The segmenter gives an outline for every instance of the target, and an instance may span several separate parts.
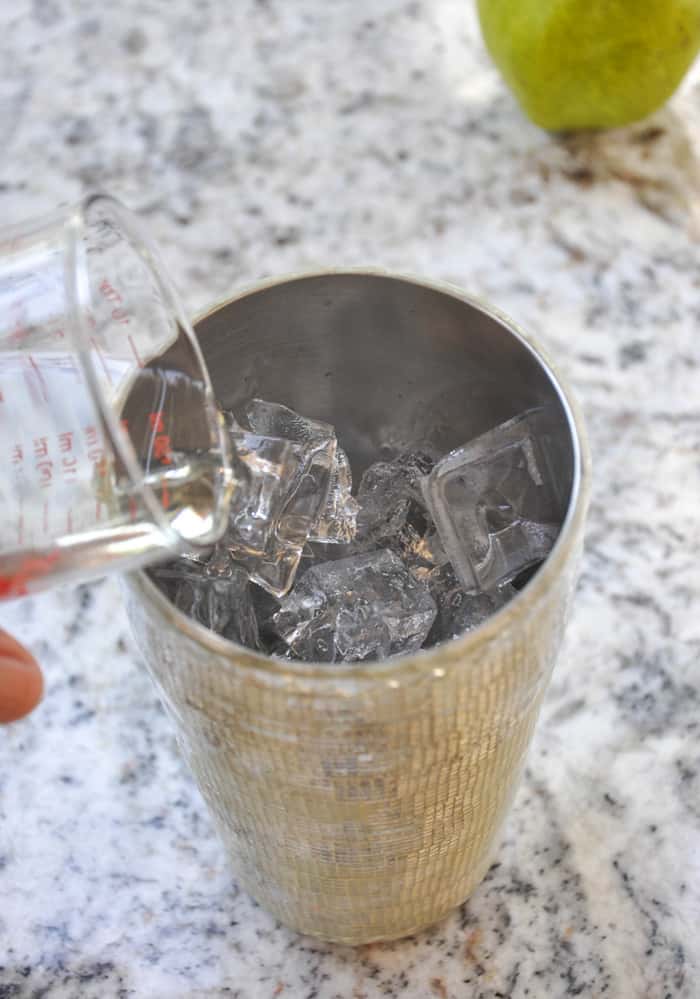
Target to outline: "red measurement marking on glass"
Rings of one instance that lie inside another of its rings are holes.
[[[123,299],[121,295],[111,284],[105,277],[100,284],[99,289],[105,299],[110,302],[118,303],[122,303]],[[130,320],[127,311],[119,305],[111,311],[111,318],[116,322],[123,324],[128,324]]]
[[[90,425],[84,428],[84,431],[88,447],[91,448],[95,447],[99,442],[98,432],[94,425]]]
[[[122,324],[129,324],[130,321],[127,313],[124,309],[120,308],[116,308],[112,310],[111,317],[115,322]]]
[[[113,381],[108,367],[105,360],[103,352],[94,337],[90,337],[90,342],[97,354],[109,384],[112,385]]]
[[[72,454],[73,446],[73,439],[74,433],[71,431],[64,431],[58,434],[59,448],[63,455],[61,462],[65,479],[77,474],[77,470],[78,459]]]
[[[53,462],[49,456],[48,439],[45,437],[40,437],[33,440],[33,449],[35,461],[35,468],[38,474],[38,483],[43,489],[51,485],[53,474]]]
[[[85,439],[87,447],[86,452],[86,458],[94,464],[96,473],[101,477],[105,477],[107,470],[107,461],[104,454],[104,450],[100,445],[100,439],[97,428],[93,425],[84,428]]]
[[[164,465],[173,464],[171,444],[169,436],[163,434],[155,436],[153,449],[154,457]]]
[[[132,523],[136,521],[137,515],[137,503],[135,497],[130,497],[128,506],[129,510],[130,519]]]
[[[40,369],[30,353],[28,356],[28,361],[38,380],[40,385],[44,401],[47,402],[49,397],[47,387]]]
[[[42,528],[44,534],[48,534],[48,517],[49,507],[48,500],[45,500],[43,505]]]
[[[37,471],[40,473],[39,484],[42,488],[46,488],[50,486],[52,481],[52,477],[53,461],[44,461],[38,463],[36,466]]]
[[[18,520],[18,528],[17,532],[18,536],[18,542],[21,546],[24,542],[24,517],[23,512],[20,512]]]
[[[109,301],[116,302],[122,302],[122,295],[114,288],[106,277],[102,279],[99,289],[104,298]]]
[[[170,496],[168,488],[166,483],[163,483],[162,486],[161,496],[162,502],[162,506],[167,510],[170,505]]]
[[[55,552],[43,557],[37,556],[27,556],[20,564],[16,571],[10,576],[0,575],[0,598],[25,595],[28,593],[27,583],[37,577],[48,574],[59,557],[59,553]]]
[[[101,512],[102,504],[98,499],[96,502],[95,518],[98,523],[101,519]]]
[[[164,426],[163,417],[161,412],[151,412],[148,417],[151,428],[155,433],[153,441],[153,455],[162,464],[167,465],[173,463],[171,440],[169,436],[164,431]]]

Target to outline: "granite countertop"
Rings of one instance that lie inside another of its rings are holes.
[[[188,999],[225,996],[240,999],[514,999],[569,996],[664,999],[698,996],[700,968],[700,411],[698,153],[700,146],[700,72],[693,73],[667,109],[637,127],[602,136],[556,141],[525,122],[483,53],[470,0],[236,1],[194,0],[106,5],[89,0],[21,0],[0,14],[0,135],[0,217],[5,222],[35,214],[96,187],[110,190],[144,214],[193,312],[265,275],[321,265],[374,264],[453,281],[493,302],[540,335],[573,384],[588,419],[596,482],[583,571],[565,647],[547,698],[521,788],[487,878],[471,899],[442,924],[408,941],[350,950],[299,937],[273,921],[234,884],[198,793],[176,751],[173,734],[129,637],[118,580],[69,589],[1,607],[0,622],[29,644],[46,668],[47,698],[32,717],[0,731],[0,999]]]

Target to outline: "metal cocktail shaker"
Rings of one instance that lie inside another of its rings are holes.
[[[512,798],[562,636],[580,552],[587,499],[587,462],[581,424],[564,389],[535,348],[505,319],[448,288],[372,272],[330,272],[266,283],[211,310],[196,327],[218,401],[227,409],[256,394],[333,424],[357,475],[377,457],[381,444],[429,439],[444,452],[526,409],[548,403],[555,415],[561,485],[569,497],[567,518],[551,556],[518,596],[478,629],[437,648],[377,663],[326,666],[274,660],[227,642],[180,614],[142,573],[130,577],[130,617],[147,663],[174,720],[180,742],[243,887],[278,918],[298,930],[331,940],[354,944],[406,935],[438,920],[466,898],[485,873],[498,832]]]

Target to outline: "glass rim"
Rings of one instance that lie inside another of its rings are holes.
[[[573,476],[566,514],[553,548],[536,574],[511,600],[482,623],[462,636],[433,647],[369,662],[331,664],[319,662],[288,661],[259,652],[226,639],[178,610],[143,570],[129,573],[129,580],[143,598],[152,602],[163,616],[197,644],[228,660],[232,667],[286,682],[319,681],[321,686],[341,686],[349,681],[380,682],[400,686],[397,679],[441,674],[448,659],[456,660],[472,654],[501,636],[530,608],[538,607],[558,578],[577,541],[587,510],[590,488],[590,456],[582,415],[568,385],[537,340],[501,311],[453,285],[380,268],[344,267],[289,273],[249,285],[236,294],[217,302],[195,318],[193,326],[230,304],[274,286],[326,276],[349,275],[386,278],[421,286],[456,299],[494,319],[530,353],[549,379],[566,418],[572,442]],[[442,664],[438,669],[433,661],[439,658]]]
[[[163,300],[167,310],[183,331],[194,353],[205,390],[207,406],[215,406],[213,387],[196,335],[156,248],[141,231],[136,214],[111,195],[99,191],[86,196],[69,210],[65,222],[67,239],[65,277],[67,299],[75,335],[75,349],[84,371],[90,393],[99,413],[107,443],[123,464],[135,493],[143,500],[146,510],[165,537],[172,539],[173,555],[185,547],[193,549],[209,546],[220,532],[216,529],[195,541],[182,535],[168,518],[154,488],[145,481],[133,443],[119,421],[117,413],[102,391],[94,360],[89,348],[90,334],[82,306],[87,304],[81,286],[80,274],[89,267],[82,242],[90,226],[89,212],[96,206],[104,206],[111,214],[132,253],[143,263]],[[219,448],[221,452],[225,485],[232,480],[229,445],[220,422],[216,421]],[[219,496],[214,506],[215,521],[220,527],[222,500]]]

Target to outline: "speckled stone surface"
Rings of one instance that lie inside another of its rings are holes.
[[[33,648],[47,671],[46,701],[30,719],[0,731],[0,999],[193,999],[205,996],[250,999],[514,999],[574,996],[619,999],[694,999],[700,970],[700,288],[697,154],[700,147],[700,72],[691,75],[668,109],[641,125],[607,136],[558,141],[527,125],[487,61],[469,2],[212,0],[103,4],[87,0],[21,0],[0,11],[0,219],[17,220],[100,186],[143,212],[193,312],[262,276],[306,267],[366,263],[447,279],[489,299],[540,335],[576,388],[588,418],[596,477],[586,557],[567,643],[547,698],[525,778],[485,883],[447,922],[411,940],[352,951],[301,938],[276,924],[233,884],[197,791],[177,755],[172,732],[128,637],[119,584],[113,580],[3,606],[0,621]]]

